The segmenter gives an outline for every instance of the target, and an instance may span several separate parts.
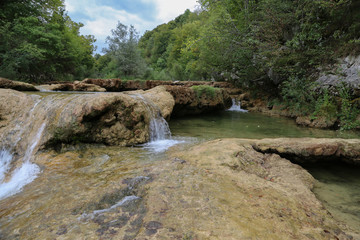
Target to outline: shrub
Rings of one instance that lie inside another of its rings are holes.
[[[211,97],[215,97],[217,89],[213,87],[206,85],[199,85],[197,86],[193,86],[191,87],[195,92],[198,98],[199,98],[205,95],[206,96]]]

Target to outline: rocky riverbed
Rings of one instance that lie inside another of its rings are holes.
[[[359,233],[334,219],[312,192],[315,180],[307,171],[274,153],[263,153],[254,147],[258,145],[271,144],[270,140],[220,139],[191,146],[181,145],[174,147],[165,155],[148,155],[148,160],[143,159],[145,153],[141,148],[89,147],[78,150],[59,153],[52,151],[39,153],[34,161],[43,169],[43,174],[19,194],[1,201],[3,207],[0,211],[1,235],[3,239],[32,239],[40,237],[46,239],[238,239],[360,239]]]

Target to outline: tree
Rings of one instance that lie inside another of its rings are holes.
[[[112,65],[110,70],[112,73],[113,77],[118,77],[122,76],[129,77],[138,77],[144,74],[146,66],[145,67],[145,62],[141,56],[138,47],[139,36],[137,31],[132,25],[129,27],[125,25],[118,21],[117,27],[111,31],[112,35],[107,37],[106,41],[109,46],[103,50],[111,59],[110,64]]]
[[[94,49],[93,44],[95,40],[93,36],[84,36],[80,35],[79,30],[83,25],[72,21],[65,13],[64,4],[62,0],[43,0],[21,1],[13,1],[5,0],[0,3],[1,10],[0,15],[0,75],[4,77],[33,82],[37,82],[57,80],[71,80],[75,78],[82,78],[87,75],[92,67],[94,61],[92,55]]]

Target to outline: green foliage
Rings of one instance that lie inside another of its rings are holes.
[[[315,111],[315,94],[310,90],[314,87],[312,83],[307,80],[303,78],[296,77],[292,76],[288,80],[283,82],[281,86],[281,95],[285,104],[293,111],[298,114],[305,114],[303,115],[309,114]]]
[[[318,97],[315,104],[315,109],[311,116],[312,119],[315,119],[319,117],[325,117],[328,119],[332,119],[337,117],[337,109],[336,104],[334,98],[329,93],[328,89],[325,88],[320,90],[321,92],[318,96]]]
[[[219,90],[211,86],[205,85],[196,85],[198,86],[194,86],[190,87],[195,91],[197,97],[200,98],[204,96],[212,98],[216,96],[216,91],[218,91]]]
[[[360,110],[355,106],[351,100],[350,88],[344,84],[343,84],[337,88],[341,99],[341,110],[339,115],[340,119],[340,129],[343,130],[348,130],[360,127],[360,121],[357,120],[357,116],[360,114]]]
[[[83,25],[72,21],[65,13],[64,4],[62,0],[51,0],[17,1],[9,1],[5,0],[0,3],[1,10],[0,17],[0,75],[9,78],[34,82],[71,79],[84,77],[92,67],[93,63],[92,53],[94,49],[92,44],[96,40],[91,36],[83,36],[79,34],[79,30]]]

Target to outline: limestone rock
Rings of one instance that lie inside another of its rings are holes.
[[[16,81],[13,81],[8,79],[2,78],[0,76],[0,88],[12,89],[20,91],[38,91],[38,89],[33,85],[28,83]]]
[[[341,72],[337,73],[332,72],[332,73],[325,72],[321,74],[317,81],[320,85],[325,86],[339,86],[342,82],[354,89],[359,90],[360,88],[360,56],[355,57],[349,56],[338,60],[338,63],[331,68]]]
[[[153,114],[151,111],[159,112],[154,115],[159,115],[163,114],[166,118],[170,115],[174,102],[172,96],[162,88],[157,88],[143,93],[145,100],[139,99],[133,96],[121,93],[108,93],[68,94],[50,94],[43,97],[36,95],[30,95],[12,90],[0,89],[0,133],[2,146],[14,145],[15,152],[24,153],[30,144],[35,139],[39,139],[39,147],[50,146],[57,146],[62,143],[75,143],[79,142],[92,143],[102,143],[108,145],[113,145],[128,146],[143,143],[149,140],[149,124]],[[147,98],[152,101],[153,109],[145,102]]]
[[[352,239],[353,232],[346,226],[337,222],[326,210],[311,190],[315,180],[307,171],[276,154],[265,154],[254,150],[253,145],[257,140],[233,139],[222,139],[200,144],[184,151],[177,152],[175,148],[169,160],[156,167],[153,173],[157,176],[156,180],[148,184],[148,194],[146,198],[149,213],[145,217],[144,221],[162,221],[162,230],[157,232],[152,239],[174,239],[178,236],[189,237],[196,239],[253,239],[314,239]],[[146,231],[140,231],[137,237],[141,239],[146,237]]]
[[[232,106],[232,100],[229,94],[225,90],[221,89],[215,89],[214,95],[204,94],[198,95],[194,89],[185,87],[177,86],[166,86],[167,91],[171,93],[175,100],[175,106],[173,112],[173,116],[193,115],[217,111],[227,109]]]
[[[315,161],[323,161],[336,160],[345,161],[353,164],[360,165],[360,139],[327,139],[305,138],[279,138],[277,139],[264,139],[256,142],[253,146],[257,150],[264,153],[275,153],[298,162]]]

